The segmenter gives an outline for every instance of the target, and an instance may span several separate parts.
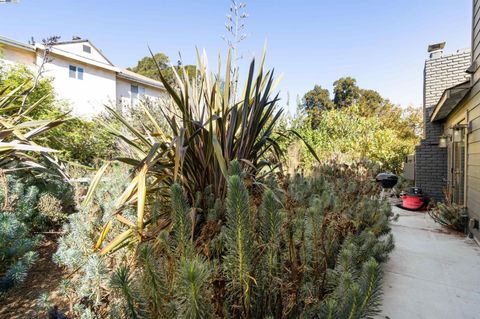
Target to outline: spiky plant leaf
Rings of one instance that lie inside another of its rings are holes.
[[[177,276],[175,293],[178,312],[177,318],[194,319],[210,318],[211,316],[209,282],[210,274],[209,265],[198,256],[191,258],[184,258],[180,261]]]
[[[183,190],[179,184],[175,183],[171,187],[172,225],[173,223],[174,234],[179,250],[185,253],[189,249],[190,245],[190,237],[192,226],[191,218],[190,213],[190,208],[186,199],[183,193]]]
[[[133,285],[133,278],[128,267],[122,264],[113,274],[111,281],[112,288],[118,291],[122,297],[124,301],[123,312],[123,317],[130,319],[140,319],[144,317],[138,296]]]
[[[252,277],[253,271],[253,261],[255,249],[255,245],[249,210],[249,198],[248,193],[241,179],[238,175],[229,176],[226,209],[227,207],[226,222],[226,254],[224,260],[225,268],[225,273],[228,280],[228,286],[231,296],[232,302],[238,306],[243,308],[246,314],[250,311],[252,285],[256,280]]]
[[[382,290],[381,288],[383,271],[379,263],[374,258],[370,258],[367,262],[365,262],[362,268],[362,272],[360,276],[359,281],[362,299],[358,310],[359,318],[373,318],[380,313]]]
[[[29,121],[28,114],[40,105],[47,96],[42,97],[32,104],[23,106],[15,102],[23,92],[28,92],[31,88],[27,81],[7,93],[0,83],[0,165],[1,169],[14,168],[18,166],[39,170],[48,171],[44,166],[39,164],[39,160],[27,154],[31,152],[39,154],[43,154],[43,158],[63,177],[68,178],[59,162],[56,158],[47,155],[48,152],[55,152],[54,150],[37,144],[34,140],[37,136],[46,132],[60,125],[66,121],[65,115],[46,121]]]
[[[163,266],[159,263],[165,260],[160,260],[155,257],[155,252],[151,244],[146,243],[140,247],[139,258],[141,269],[141,279],[142,289],[148,302],[150,305],[150,310],[149,312],[151,317],[160,318],[166,317],[166,313],[168,312],[168,308],[167,304],[169,299],[167,285],[164,274],[162,274]]]

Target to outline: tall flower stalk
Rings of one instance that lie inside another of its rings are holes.
[[[247,38],[247,34],[245,32],[245,21],[249,14],[245,11],[246,3],[233,0],[231,0],[231,4],[229,8],[229,12],[226,15],[227,21],[226,19],[225,27],[228,33],[228,36],[222,36],[223,40],[227,43],[229,49],[232,53],[233,60],[231,67],[231,77],[233,80],[232,93],[232,101],[234,105],[237,101],[239,69],[237,65],[237,60],[242,58],[242,56],[238,57],[238,45]]]

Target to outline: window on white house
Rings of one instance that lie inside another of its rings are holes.
[[[90,53],[91,53],[91,47],[87,45],[83,45],[83,52]]]
[[[131,97],[131,104],[133,105],[137,105],[139,101],[145,94],[145,88],[141,87],[137,85],[131,85],[131,91],[130,89]]]
[[[72,78],[76,78],[76,66],[74,66],[70,65],[69,68],[69,77]]]
[[[69,77],[71,78],[75,78],[81,80],[83,80],[84,70],[82,67],[78,67],[71,65],[69,65]]]
[[[77,79],[82,80],[83,80],[84,69],[79,67],[77,69]]]

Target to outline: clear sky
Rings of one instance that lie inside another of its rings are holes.
[[[374,89],[395,103],[405,106],[411,104],[420,106],[422,102],[422,72],[428,44],[443,41],[447,42],[445,51],[450,52],[470,46],[472,0],[244,0],[247,4],[246,32],[249,37],[238,47],[247,61],[252,55],[260,56],[264,42],[268,41],[267,64],[284,76],[280,86],[284,106],[289,92],[291,105],[295,104],[297,95],[301,96],[317,83],[331,90],[333,81],[340,77],[349,75],[356,78],[360,87]],[[226,33],[224,26],[226,14],[230,4],[229,0],[22,0],[17,4],[0,4],[0,35],[26,42],[32,36],[38,40],[51,35],[60,35],[64,41],[75,35],[90,39],[114,64],[125,67],[134,65],[138,59],[148,54],[147,44],[156,52],[164,52],[176,62],[180,51],[185,64],[196,63],[195,47],[207,49],[211,64],[215,63],[219,53],[225,55],[226,45],[220,36]]]

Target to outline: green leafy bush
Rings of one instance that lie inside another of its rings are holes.
[[[95,119],[91,120],[85,120],[78,118],[71,118],[60,126],[52,129],[40,136],[33,139],[40,144],[59,151],[58,158],[87,165],[93,165],[97,159],[103,159],[111,157],[115,151],[115,144],[113,139]],[[69,105],[56,99],[54,90],[49,78],[44,78],[38,81],[37,87],[28,96],[27,101],[27,105],[32,105],[39,102],[32,111],[28,113],[28,118],[34,120],[55,120],[59,118],[65,117],[65,113],[70,111]],[[13,67],[0,67],[0,92],[4,90],[4,94],[10,93],[13,89],[23,85],[33,85],[34,74],[24,66],[18,65]],[[23,98],[18,98],[12,101],[12,105],[20,108]]]
[[[60,158],[66,161],[91,166],[103,160],[111,158],[116,152],[115,142],[111,135],[106,132],[96,119],[90,120],[84,120],[77,118],[72,118],[61,127],[50,132],[45,138],[45,144],[55,149],[60,150]],[[52,116],[52,112],[44,116],[48,118]]]
[[[0,86],[2,89],[6,89],[5,93],[8,93],[23,84],[27,84],[27,86],[32,86],[34,82],[34,75],[30,69],[23,65],[6,66],[0,63]],[[52,84],[48,79],[40,79],[35,89],[27,95],[27,97],[25,105],[32,105],[41,100],[40,104],[35,109],[29,116],[36,117],[46,113],[51,105],[55,103],[55,97]],[[22,94],[21,98],[16,99],[13,103],[14,106],[21,107],[23,100],[23,94]],[[18,93],[26,93],[23,90]]]
[[[348,108],[326,110],[322,112],[320,117],[316,119],[317,123],[315,129],[311,128],[308,118],[303,122],[297,123],[294,127],[306,140],[322,160],[336,158],[342,162],[346,162],[367,159],[379,166],[383,170],[387,170],[398,173],[401,171],[405,157],[414,152],[414,147],[419,142],[413,128],[408,129],[408,119],[394,108],[389,111],[385,110],[384,114],[375,114],[371,116],[365,116],[361,108],[354,105]],[[300,149],[301,166],[308,169],[314,166],[316,159],[312,156],[310,151],[305,145],[301,144]]]

